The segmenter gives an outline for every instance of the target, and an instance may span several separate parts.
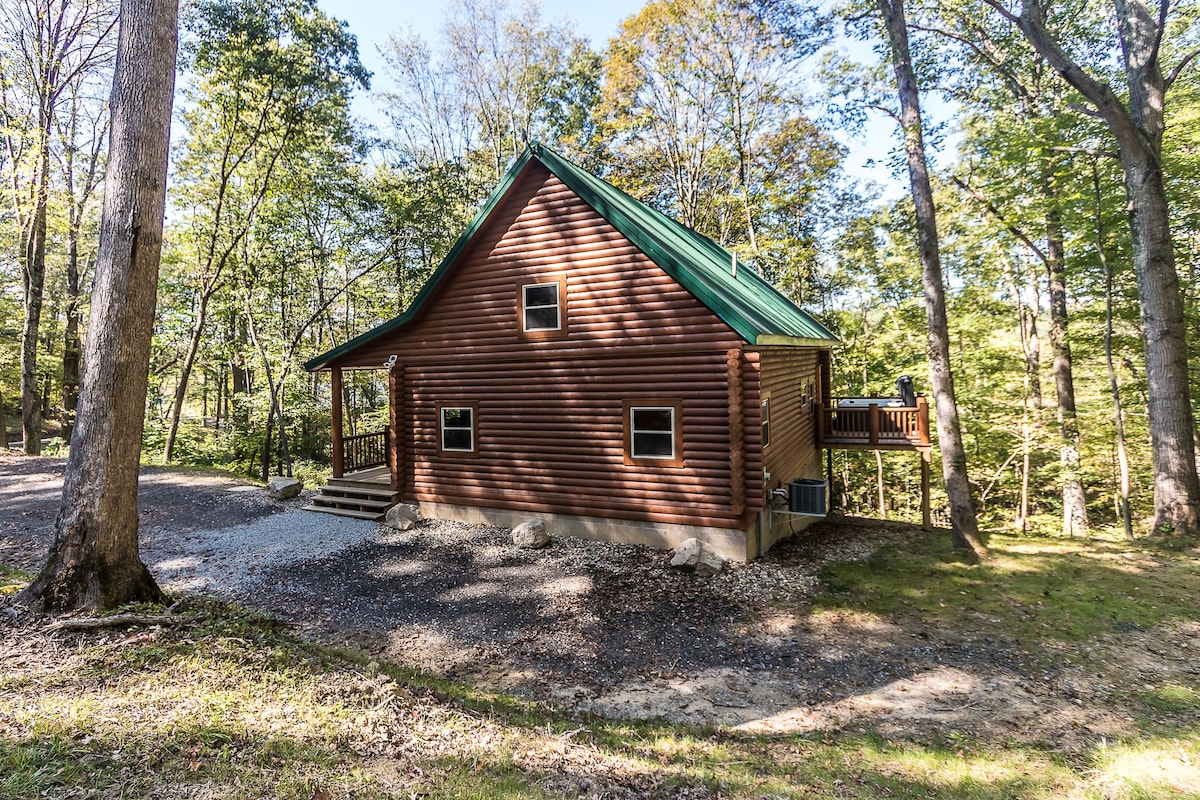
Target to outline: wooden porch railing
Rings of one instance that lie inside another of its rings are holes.
[[[915,406],[889,406],[888,402],[895,402],[894,398],[833,398],[830,404],[820,409],[817,416],[818,442],[820,447],[860,447],[880,449],[916,449],[930,446],[928,401],[922,396],[917,396]]]
[[[343,437],[343,470],[347,473],[387,464],[387,455],[388,433],[387,428],[376,431]]]

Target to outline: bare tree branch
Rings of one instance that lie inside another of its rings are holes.
[[[955,175],[952,180],[956,185],[979,203],[993,216],[1014,236],[1029,248],[1045,265],[1050,266],[1050,261],[1045,252],[1014,224],[1008,221],[996,206],[979,191],[970,186]]]
[[[1184,55],[1180,62],[1173,68],[1164,81],[1164,91],[1169,90],[1171,86],[1187,66],[1195,59],[1200,56],[1200,48],[1197,48]]]

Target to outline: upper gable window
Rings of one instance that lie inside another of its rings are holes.
[[[537,277],[528,283],[517,283],[517,314],[522,320],[516,329],[522,338],[532,339],[561,338],[566,336],[566,275],[551,275]]]
[[[520,292],[522,332],[534,334],[560,332],[564,330],[564,311],[565,278],[548,281],[521,285]]]

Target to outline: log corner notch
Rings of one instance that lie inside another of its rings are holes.
[[[727,351],[727,379],[729,422],[729,455],[730,467],[731,511],[736,515],[744,514],[746,506],[746,493],[744,417],[744,395],[742,369],[742,353],[740,349],[734,348]]]

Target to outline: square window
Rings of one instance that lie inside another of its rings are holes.
[[[672,461],[676,459],[676,408],[672,406],[659,407],[651,406],[631,406],[629,412],[630,440],[630,458],[635,459],[650,459]]]
[[[557,281],[552,283],[524,285],[522,289],[523,328],[524,332],[555,331],[562,329],[560,303],[561,283]]]
[[[440,411],[440,423],[441,447],[442,451],[463,452],[474,452],[474,409],[470,407],[442,407]]]

